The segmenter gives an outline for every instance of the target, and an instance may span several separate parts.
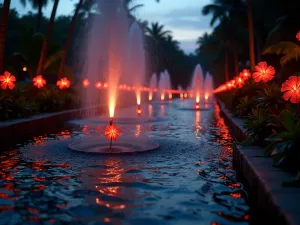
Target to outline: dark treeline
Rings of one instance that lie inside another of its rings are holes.
[[[39,11],[39,5],[32,4],[40,1],[26,1],[20,0],[21,3],[31,4],[39,13],[28,12],[27,14],[21,15],[14,9],[10,8],[8,18],[7,34],[6,35],[4,64],[3,71],[7,70],[16,76],[18,81],[25,81],[37,75],[41,53],[49,26],[49,19],[43,15],[43,10]],[[177,88],[178,85],[183,85],[183,87],[187,87],[190,81],[193,68],[199,59],[194,55],[188,55],[179,47],[179,43],[174,40],[170,31],[166,31],[162,25],[155,23],[150,24],[146,21],[138,21],[145,32],[145,46],[147,54],[147,77],[150,79],[151,74],[155,72],[158,74],[167,69],[171,75],[173,88]],[[77,78],[81,77],[82,68],[78,63],[78,56],[83,49],[88,31],[88,21],[91,16],[97,15],[97,8],[94,1],[83,0],[79,10],[71,37],[64,68],[63,75],[73,80]],[[59,71],[62,58],[64,54],[63,50],[68,39],[68,31],[74,15],[56,16],[51,34],[49,46],[43,68],[43,75],[48,82],[55,82],[59,76]],[[136,10],[143,5],[133,5],[132,0],[124,1],[128,14],[132,21],[136,20],[131,13]],[[42,10],[48,4],[52,3],[52,1],[43,1]],[[3,6],[0,7],[0,15],[2,18]],[[77,5],[80,1],[78,1],[74,8],[74,13]]]
[[[212,0],[210,4],[203,7],[202,11],[203,15],[212,15],[211,24],[214,28],[212,34],[205,34],[198,39],[198,45],[197,54],[201,63],[205,70],[209,70],[213,74],[215,82],[219,84],[238,75],[238,72],[245,68],[253,69],[252,66],[263,60],[274,66],[278,72],[277,79],[283,80],[294,73],[300,71],[300,66],[298,62],[300,55],[299,41],[296,38],[296,34],[300,29],[300,19],[299,15],[300,7],[300,1],[296,0]],[[249,29],[250,25],[248,18],[252,21],[253,28],[253,32]],[[254,42],[249,42],[249,38],[253,38]],[[252,63],[250,57],[254,59]],[[252,50],[253,56],[250,55]]]

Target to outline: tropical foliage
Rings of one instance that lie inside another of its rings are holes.
[[[279,0],[268,0],[264,1],[256,0],[212,0],[212,4],[205,6],[202,11],[203,15],[212,15],[211,23],[214,27],[212,34],[205,34],[199,38],[197,53],[206,70],[210,71],[214,76],[216,84],[220,85],[216,90],[218,96],[236,116],[243,118],[248,137],[247,143],[253,143],[264,146],[266,155],[273,157],[274,165],[294,171],[300,171],[299,131],[300,121],[300,70],[299,62],[300,58],[300,20],[297,14],[299,6],[295,4],[288,4]],[[246,67],[251,70],[252,77],[238,86],[238,79],[242,77],[237,71],[236,64],[239,72]],[[298,172],[296,184],[300,182],[300,172]],[[255,57],[250,53],[255,51]],[[250,44],[253,39],[255,45]],[[253,34],[250,30],[253,25]],[[253,59],[258,61],[253,64]],[[228,24],[228,20],[234,22]]]

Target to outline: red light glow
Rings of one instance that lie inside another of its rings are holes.
[[[70,87],[70,81],[65,77],[57,81],[57,84],[56,84],[59,88],[59,89],[63,90],[61,89],[66,89]]]
[[[97,82],[95,85],[96,88],[99,89],[102,87],[102,83],[101,82]]]
[[[40,89],[41,88],[46,84],[46,80],[44,79],[43,78],[41,75],[39,75],[33,78],[34,87],[35,86]]]
[[[82,82],[83,87],[86,88],[90,85],[90,83],[88,79],[84,79]]]
[[[142,112],[141,107],[139,104],[137,107],[137,112],[138,116],[140,116]]]
[[[299,42],[300,40],[300,30],[298,33],[297,31],[296,37]]]
[[[9,72],[5,71],[3,76],[2,74],[0,77],[1,87],[3,90],[7,89],[7,88],[11,90],[14,89],[16,80],[15,76],[11,75]]]

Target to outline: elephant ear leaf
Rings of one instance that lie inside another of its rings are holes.
[[[283,111],[280,115],[280,119],[282,122],[284,126],[287,130],[287,131],[292,132],[296,130],[296,127],[297,125],[295,117],[293,113],[289,111]]]
[[[268,54],[270,54],[283,55],[280,60],[281,65],[283,65],[292,60],[294,60],[298,61],[300,58],[300,46],[297,44],[293,42],[287,41],[283,41],[276,44],[272,45],[268,47],[263,51],[263,55]]]

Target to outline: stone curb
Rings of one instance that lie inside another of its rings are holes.
[[[78,119],[87,116],[99,115],[101,113],[105,110],[104,105],[100,105],[96,106],[62,111],[60,112],[40,114],[27,118],[8,121],[0,122],[0,141],[5,143],[6,142],[14,141],[14,140],[22,138],[24,136],[29,136],[40,132],[49,129],[58,127],[62,125],[66,121],[70,119]]]
[[[254,219],[260,222],[254,224],[290,225],[300,225],[300,188],[284,187],[281,184],[282,181],[293,179],[295,175],[284,171],[278,168],[272,167],[272,158],[264,157],[264,153],[262,148],[258,146],[243,146],[239,145],[233,149],[233,166],[239,178],[245,186],[249,194],[249,203],[251,207],[252,214],[257,218]],[[220,112],[229,128],[233,137],[240,141],[247,139],[246,131],[243,126],[243,120],[234,117],[225,106],[222,102],[218,102],[220,107]]]

